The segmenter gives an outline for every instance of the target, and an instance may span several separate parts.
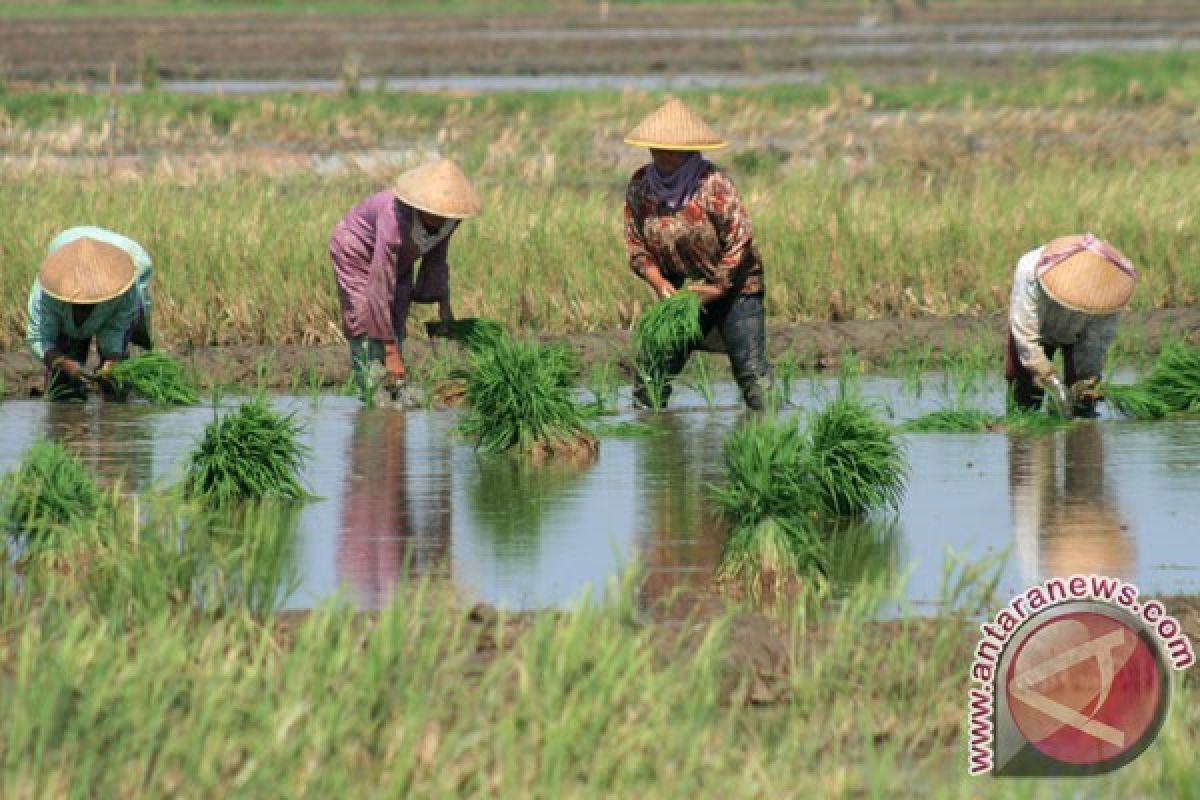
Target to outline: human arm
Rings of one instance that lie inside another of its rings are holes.
[[[420,270],[415,281],[412,296],[413,301],[423,303],[437,303],[439,308],[439,316],[444,332],[448,330],[448,326],[454,319],[450,300],[448,250],[452,232],[436,245],[422,258]]]
[[[635,209],[641,205],[632,183],[628,191],[624,208],[624,236],[627,253],[631,270],[651,286],[659,298],[670,297],[675,291],[675,287],[664,276],[658,263],[651,252],[642,231],[644,220],[641,213]]]
[[[1019,263],[1014,278],[1009,311],[1009,321],[1018,357],[1022,365],[1033,374],[1040,385],[1055,375],[1055,368],[1052,362],[1045,354],[1042,344],[1040,301],[1040,290],[1033,269],[1040,250],[1025,255]]]
[[[742,284],[745,279],[745,272],[754,256],[752,248],[753,234],[750,217],[732,181],[720,171],[714,171],[706,177],[703,191],[705,210],[716,229],[721,250],[713,278],[701,293],[702,302],[711,302],[723,296]]]

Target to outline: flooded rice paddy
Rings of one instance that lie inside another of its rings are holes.
[[[301,582],[287,603],[307,608],[336,592],[363,608],[380,607],[405,574],[428,574],[448,583],[463,603],[484,602],[511,609],[567,606],[587,592],[602,593],[607,582],[635,560],[645,572],[644,593],[657,597],[681,588],[708,592],[726,531],[708,512],[707,485],[720,479],[721,441],[742,416],[732,386],[717,385],[710,404],[702,393],[679,389],[669,413],[640,417],[659,430],[654,436],[603,437],[599,461],[584,470],[522,468],[506,458],[481,458],[454,433],[456,412],[366,410],[354,399],[335,396],[275,398],[277,406],[297,411],[314,452],[305,480],[318,497],[302,513],[296,555]],[[989,434],[906,434],[911,482],[898,516],[848,533],[871,541],[847,560],[873,560],[907,576],[906,599],[921,611],[936,611],[945,557],[998,558],[1005,564],[1000,591],[1010,593],[1049,573],[1098,572],[1123,576],[1155,594],[1200,593],[1200,419],[1144,423],[1107,419],[1040,436]],[[112,405],[62,406],[33,401],[0,403],[0,471],[14,467],[28,444],[41,435],[64,439],[104,476],[124,475],[126,484],[139,491],[179,479],[187,453],[214,412],[212,408],[168,410]],[[920,394],[899,379],[866,378],[862,391],[896,421],[947,405],[935,377]],[[798,408],[811,407],[835,389],[823,380],[796,382],[792,398]],[[994,387],[972,398],[970,404],[1000,410],[1001,397]],[[635,418],[626,410],[615,420]]]

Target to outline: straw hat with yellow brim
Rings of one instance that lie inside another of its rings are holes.
[[[1044,291],[1056,302],[1065,307],[1079,312],[1096,315],[1113,313],[1122,310],[1128,303],[1136,284],[1136,274],[1131,268],[1127,270],[1092,250],[1085,249],[1057,263],[1038,271],[1038,281]],[[1057,238],[1045,246],[1044,254],[1064,251],[1076,246],[1085,238],[1081,235]]]
[[[95,304],[105,302],[121,295],[133,285],[136,277],[136,265],[129,254],[115,245],[88,238],[81,238],[61,246],[46,257],[41,266],[38,276],[38,282],[46,293],[58,300],[73,304]]]
[[[697,151],[714,150],[726,147],[727,143],[698,116],[680,101],[672,98],[641,121],[624,139],[626,144],[653,149],[679,151]]]
[[[413,208],[446,218],[461,219],[478,215],[481,210],[481,203],[478,195],[458,166],[448,159],[441,159],[427,163],[401,174],[393,184],[392,191],[400,201]]]

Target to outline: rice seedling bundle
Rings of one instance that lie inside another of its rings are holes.
[[[0,485],[0,517],[10,532],[32,536],[44,535],[61,526],[93,517],[101,507],[102,495],[92,474],[77,456],[60,443],[48,440],[38,440],[26,451],[17,470],[6,475]]]
[[[944,409],[928,413],[908,421],[901,426],[902,431],[918,433],[940,433],[981,432],[993,430],[1003,423],[1003,417],[977,409]]]
[[[1141,382],[1130,385],[1103,384],[1099,392],[1115,410],[1127,416],[1140,419],[1159,418],[1171,413],[1200,413],[1200,347],[1179,343],[1170,345],[1163,349],[1147,377]]]
[[[154,405],[194,405],[197,401],[197,390],[179,361],[156,351],[151,351],[117,362],[108,373],[108,377],[121,392],[132,391]]]
[[[494,320],[478,318],[462,318],[451,321],[445,328],[445,335],[449,338],[460,343],[468,350],[474,352],[490,346],[502,339],[508,334],[502,324]],[[432,323],[436,326],[441,323]]]
[[[898,507],[906,486],[908,468],[904,453],[892,430],[860,402],[843,394],[815,415],[809,424],[809,460],[807,466],[808,477],[815,487],[816,511],[835,516],[860,516],[874,510],[894,510]]]
[[[583,415],[572,399],[571,390],[578,373],[577,359],[572,351],[561,345],[542,346],[534,342],[505,336],[471,356],[466,391],[469,409],[460,426],[462,432],[474,440],[478,448],[489,453],[516,451],[541,461],[562,455],[595,456],[596,440],[585,428]]]
[[[206,427],[202,439],[191,455],[185,486],[189,495],[200,498],[212,507],[228,507],[246,500],[264,498],[291,500],[309,496],[299,482],[299,474],[311,450],[297,439],[302,429],[291,414],[282,414],[273,410],[260,398],[216,419]]]
[[[651,306],[636,322],[632,333],[635,350],[640,360],[653,362],[664,359],[672,354],[694,346],[702,340],[703,332],[700,321],[701,303],[698,295],[689,291],[681,291]]]

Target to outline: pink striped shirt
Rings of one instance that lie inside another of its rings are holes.
[[[447,252],[454,226],[447,235],[423,256],[410,233],[413,224],[418,222],[415,210],[396,199],[389,189],[368,197],[351,209],[331,232],[330,254],[338,288],[344,334],[350,338],[365,336],[383,341],[402,340],[411,303],[433,303],[447,300],[449,296]],[[419,273],[414,276],[417,259],[422,261]]]

